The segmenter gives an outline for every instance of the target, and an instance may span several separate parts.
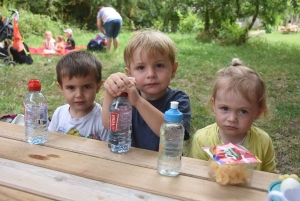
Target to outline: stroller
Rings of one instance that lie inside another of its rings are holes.
[[[16,14],[17,15],[18,15],[17,11],[8,9],[11,13],[11,18],[7,17],[2,21],[2,16],[0,13],[0,59],[2,59],[6,65],[11,66],[15,66],[17,62],[18,63],[22,64],[23,63],[32,64],[33,60],[32,59],[28,48],[26,44],[23,42],[24,48],[23,50],[19,52],[16,48],[13,47],[13,42],[12,40],[14,36],[14,27],[12,22]]]
[[[87,46],[87,50],[94,51],[99,51],[106,50],[106,46],[107,42],[105,36],[102,34],[97,34],[94,38],[90,40]]]
[[[3,20],[2,14],[0,14],[0,55],[0,59],[4,60],[4,63],[10,66],[15,66],[16,63],[14,62],[10,56],[8,51],[13,35],[13,27],[12,20],[15,13],[16,12],[12,10],[8,10],[12,12],[11,16],[13,17],[9,18],[8,17]]]

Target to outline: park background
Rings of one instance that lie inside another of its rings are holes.
[[[135,32],[147,28],[151,28],[161,30],[174,40],[179,51],[177,57],[179,68],[169,87],[185,91],[190,96],[192,113],[191,133],[194,134],[199,129],[214,122],[214,116],[206,110],[206,104],[210,95],[217,70],[230,65],[232,58],[240,58],[246,66],[251,67],[259,73],[266,83],[268,94],[269,117],[265,119],[260,119],[254,123],[267,132],[272,138],[276,153],[276,163],[280,174],[290,174],[294,173],[300,176],[300,137],[299,133],[300,123],[300,87],[299,83],[300,73],[300,33],[296,32],[286,33],[277,30],[279,26],[287,26],[288,19],[298,24],[299,2],[296,0],[287,1],[229,0],[176,0],[162,1],[150,0],[146,1],[130,0],[126,1],[118,0],[105,1],[55,0],[28,1],[24,0],[5,0],[0,2],[0,11],[3,17],[9,17],[11,8],[18,10],[20,15],[19,27],[25,43],[31,47],[41,47],[44,31],[51,30],[55,36],[64,34],[63,29],[72,28],[77,45],[86,45],[98,32],[96,28],[96,15],[99,5],[110,5],[116,8],[121,14],[124,20],[123,26],[120,35],[120,47],[115,53],[101,52],[93,52],[103,64],[103,79],[107,78],[112,72],[124,72],[123,49]],[[0,116],[11,113],[23,114],[23,108],[22,101],[27,92],[27,82],[33,77],[41,80],[43,94],[47,97],[49,104],[49,115],[51,116],[56,108],[65,103],[65,99],[55,84],[56,80],[55,69],[59,56],[50,56],[32,55],[34,60],[33,65],[0,66]],[[97,96],[97,101],[102,105],[103,97],[103,87]],[[254,26],[259,18],[261,25]],[[239,21],[247,22],[240,26]]]

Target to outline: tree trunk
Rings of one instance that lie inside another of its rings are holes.
[[[205,32],[208,32],[210,27],[209,23],[210,19],[209,14],[209,4],[206,0],[205,11],[204,10],[205,14],[205,21],[204,28]]]

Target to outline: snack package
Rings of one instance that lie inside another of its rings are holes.
[[[209,174],[214,178],[217,183],[224,185],[233,185],[246,183],[250,183],[251,181],[253,169],[255,164],[261,162],[256,156],[243,147],[241,146],[230,143],[226,144],[210,147],[202,147],[203,150],[210,155],[211,159],[211,163],[209,166]]]

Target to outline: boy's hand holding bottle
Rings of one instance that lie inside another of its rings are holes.
[[[130,103],[134,106],[136,105],[139,99],[140,98],[141,98],[136,89],[136,82],[135,78],[131,77],[129,77],[123,73],[118,72],[118,73],[113,74],[108,77],[105,82],[104,85],[105,90],[112,96],[114,97],[118,96],[123,92],[127,92],[128,94],[128,99]]]

